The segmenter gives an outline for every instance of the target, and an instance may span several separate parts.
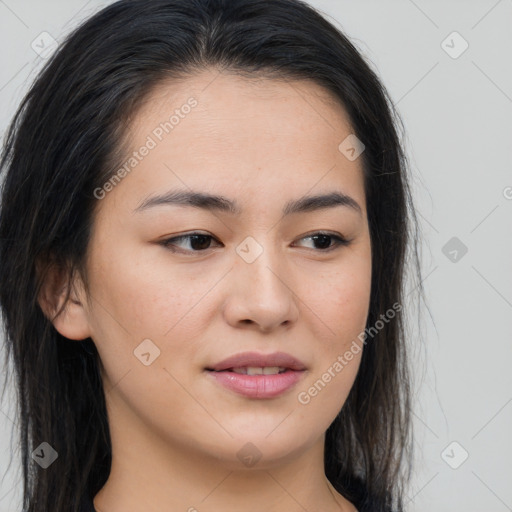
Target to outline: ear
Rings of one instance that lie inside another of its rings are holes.
[[[82,340],[91,336],[86,306],[87,305],[84,287],[78,272],[75,272],[69,284],[69,271],[61,266],[50,264],[42,278],[43,280],[37,300],[45,316],[51,321],[55,328],[62,336],[74,340]],[[69,297],[66,303],[68,288],[71,287]]]

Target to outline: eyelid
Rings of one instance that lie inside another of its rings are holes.
[[[310,249],[313,251],[320,254],[324,254],[349,245],[353,240],[347,238],[340,233],[323,230],[317,230],[305,234],[298,239],[299,241],[321,235],[328,236],[338,241],[336,243],[327,249]],[[186,254],[199,254],[207,252],[210,248],[199,251],[175,249],[171,248],[173,242],[190,238],[194,236],[203,236],[208,237],[222,244],[215,236],[207,232],[193,231],[192,232],[186,233],[168,238],[158,242],[161,245],[172,252]]]
[[[310,249],[316,253],[323,254],[328,253],[337,249],[348,246],[352,241],[352,239],[349,239],[340,233],[322,230],[314,231],[304,235],[298,240],[302,240],[314,237],[319,235],[328,236],[334,239],[338,239],[336,243],[327,249]]]

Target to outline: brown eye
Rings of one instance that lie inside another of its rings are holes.
[[[216,240],[213,236],[203,233],[195,232],[163,240],[160,244],[173,252],[192,253],[196,253],[203,252],[211,248],[211,241]],[[311,239],[314,245],[313,249],[317,249],[320,252],[329,252],[339,247],[349,245],[350,241],[338,234],[322,232],[317,232],[302,238],[301,240]],[[188,247],[180,247],[180,244],[185,241],[188,241]]]
[[[342,246],[346,246],[350,244],[350,241],[339,235],[334,233],[318,232],[307,236],[302,238],[302,240],[311,239],[316,247],[320,252],[328,252]],[[330,244],[333,239],[335,241],[333,245]]]
[[[161,242],[161,246],[162,245],[173,252],[200,252],[205,251],[210,248],[211,241],[215,240],[213,236],[201,233],[189,233],[191,234],[182,235],[175,237],[167,239]],[[174,248],[181,242],[186,240],[190,241],[189,242],[189,247],[182,250]]]

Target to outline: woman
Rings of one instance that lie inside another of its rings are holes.
[[[6,325],[6,344],[16,372],[24,482],[24,511],[57,511],[258,510],[403,511],[405,484],[410,471],[409,387],[402,306],[405,255],[414,218],[404,158],[397,131],[398,118],[382,84],[349,40],[310,6],[297,0],[122,0],[103,9],[71,34],[49,61],[20,106],[8,135],[1,162],[4,175],[0,223],[1,303]]]

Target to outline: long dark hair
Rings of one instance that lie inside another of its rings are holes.
[[[404,312],[396,309],[404,300],[404,277],[407,249],[417,243],[417,224],[407,178],[407,161],[400,137],[403,124],[385,88],[349,39],[308,4],[298,0],[121,0],[101,10],[68,36],[48,62],[24,98],[7,133],[0,163],[4,176],[0,217],[0,301],[5,324],[6,370],[12,360],[18,403],[18,417],[24,486],[23,510],[29,512],[76,512],[83,496],[94,497],[110,476],[111,446],[99,356],[92,339],[72,342],[59,334],[36,301],[48,270],[55,265],[70,278],[78,270],[86,286],[85,260],[97,200],[93,191],[104,184],[122,160],[123,135],[138,106],[161,80],[186,77],[207,67],[279,79],[310,79],[334,94],[348,112],[354,134],[366,145],[362,157],[372,251],[371,303],[366,327],[371,328],[395,303],[396,317],[374,333],[364,349],[359,372],[344,406],[326,432],[325,473],[336,490],[364,510],[403,510],[404,486],[411,474],[410,383],[405,347],[406,330]],[[45,471],[35,464],[30,453],[46,440],[58,452],[58,459]]]

